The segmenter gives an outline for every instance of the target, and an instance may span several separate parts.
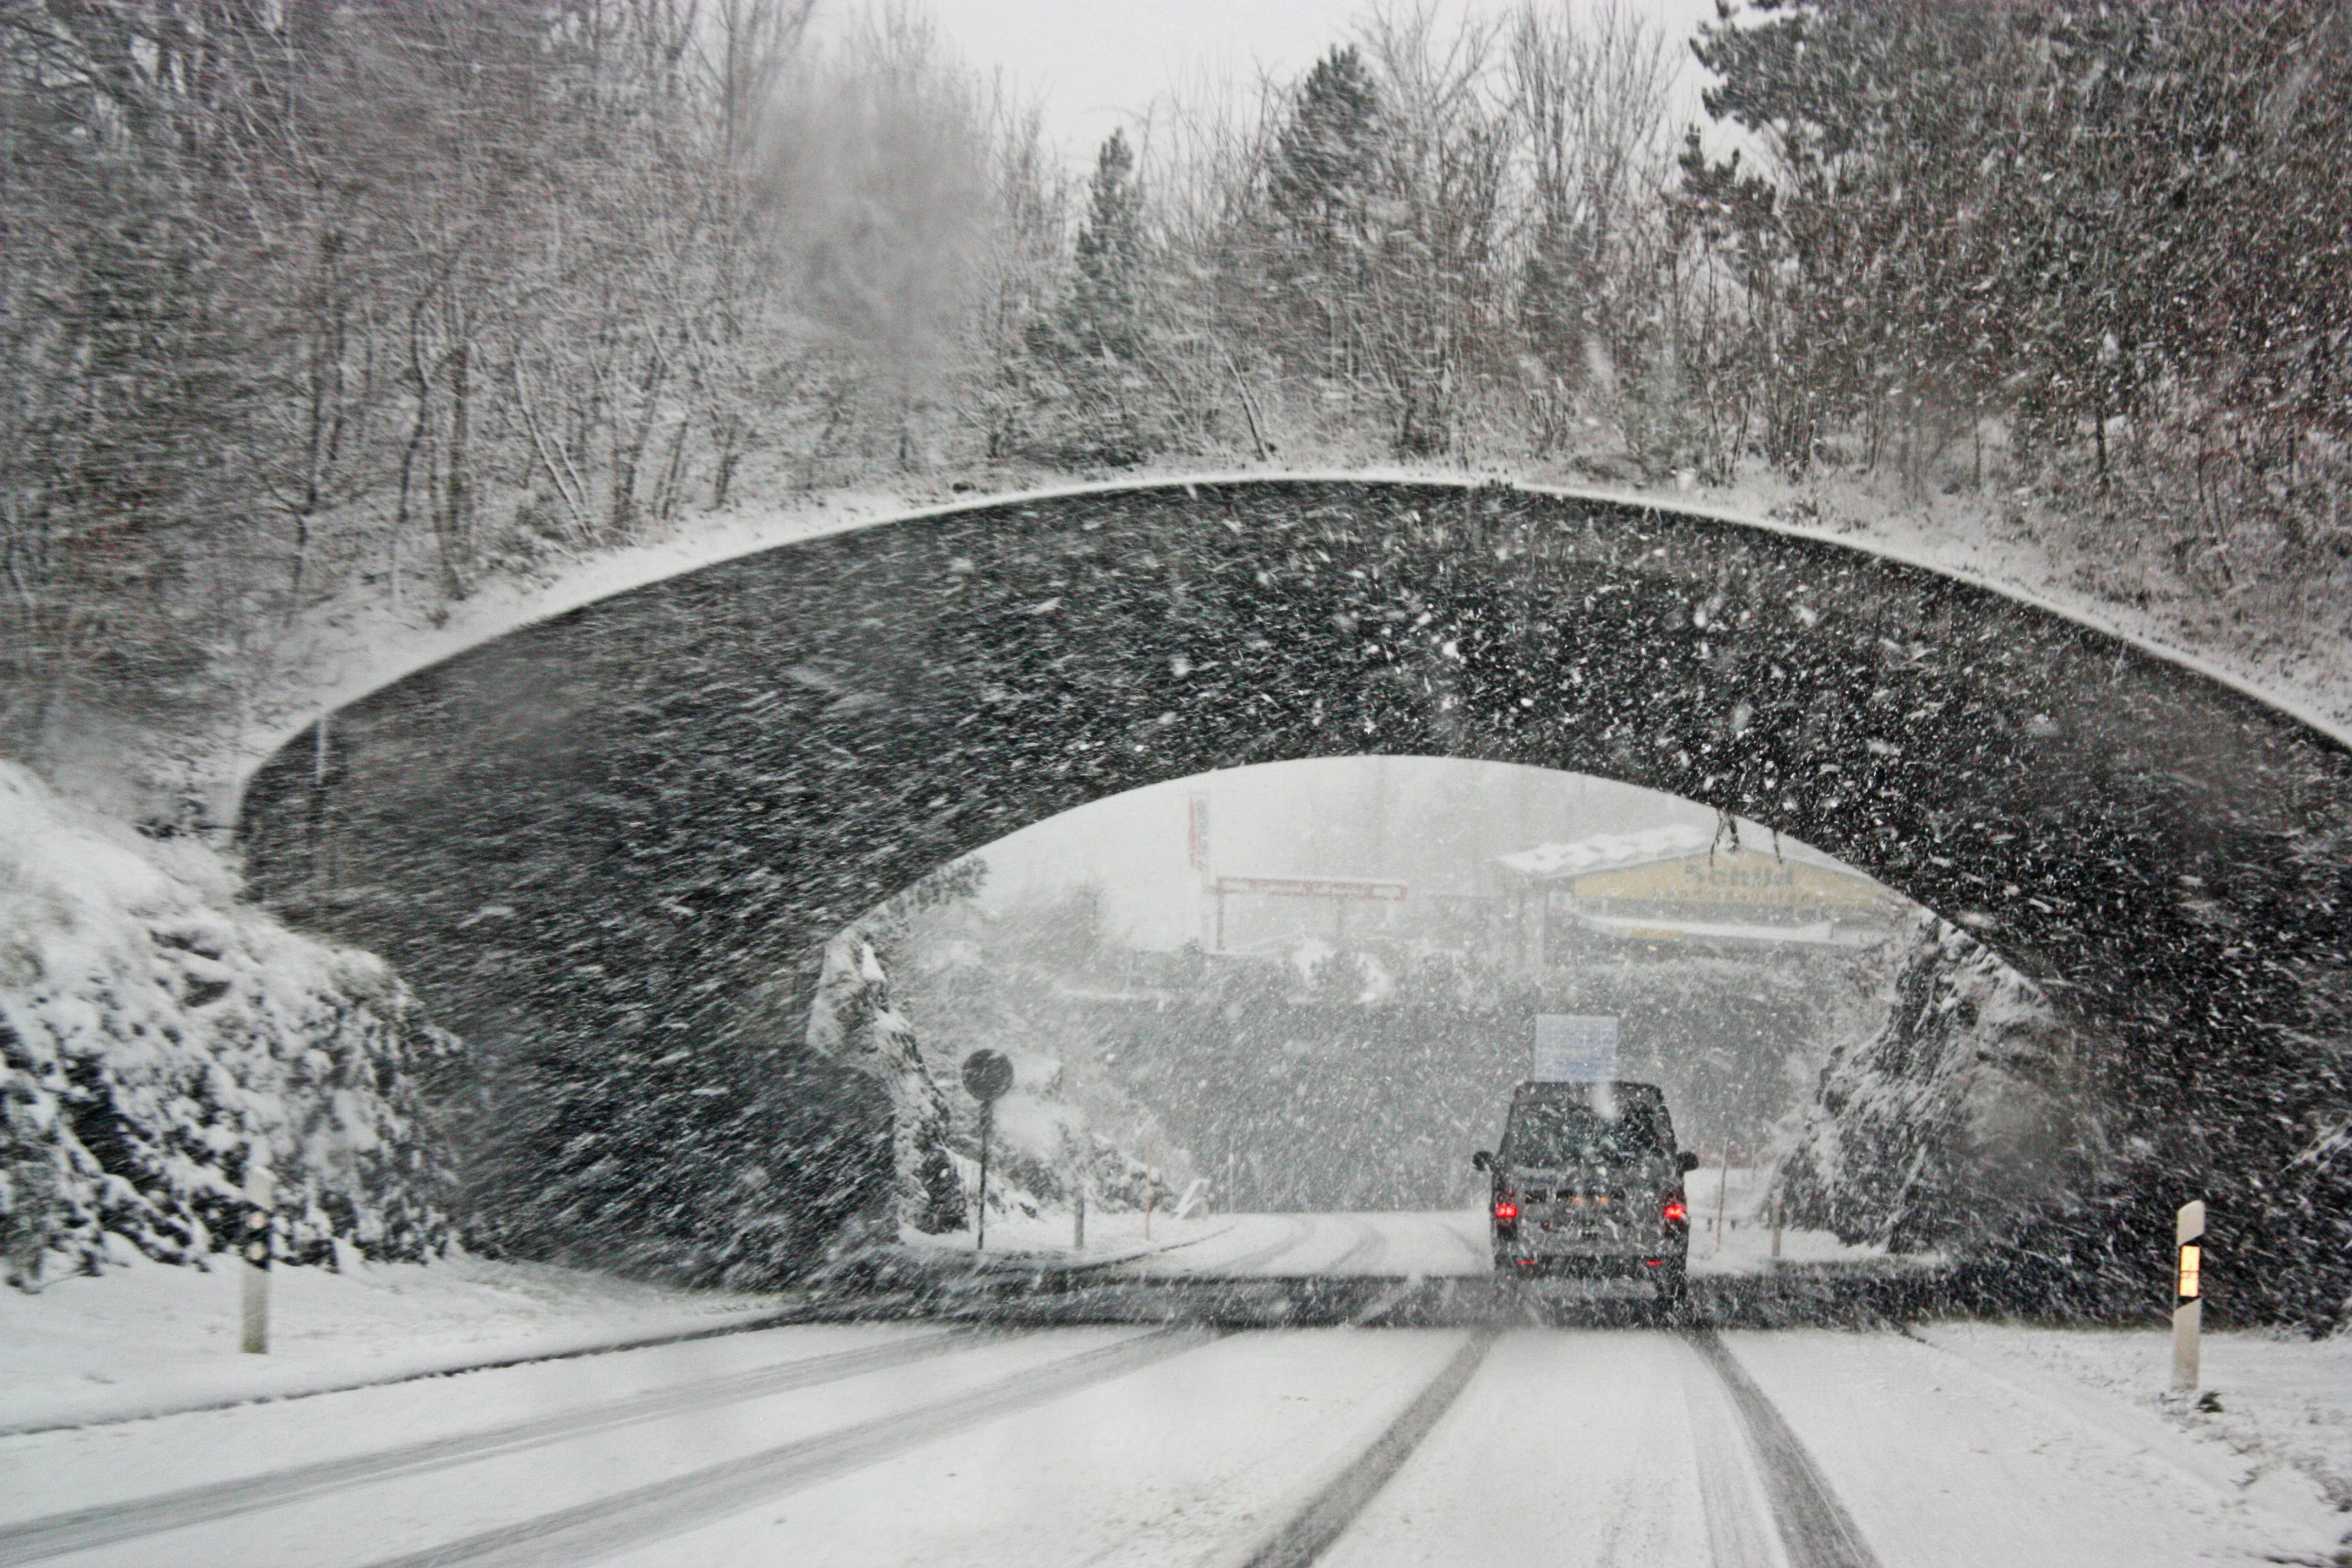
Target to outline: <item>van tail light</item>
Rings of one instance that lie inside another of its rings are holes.
[[[1686,1224],[1688,1219],[1686,1205],[1682,1195],[1678,1194],[1667,1197],[1663,1209],[1663,1219],[1669,1224]]]
[[[1496,1199],[1494,1205],[1494,1216],[1496,1221],[1506,1223],[1515,1222],[1519,1215],[1518,1205],[1514,1198],[1507,1195]]]

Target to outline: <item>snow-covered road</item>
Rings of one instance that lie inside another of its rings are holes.
[[[1459,1213],[1348,1214],[1246,1214],[1188,1221],[1191,1234],[1168,1235],[1170,1244],[1118,1266],[1122,1272],[1152,1277],[1195,1275],[1223,1277],[1437,1277],[1483,1275],[1491,1272],[1482,1212]]]
[[[2107,1565],[2329,1559],[2340,1524],[2315,1488],[2063,1372],[2045,1349],[2000,1330],[1846,1332],[1540,1327],[1218,1329],[1192,1324],[1030,1329],[920,1322],[799,1325],[183,1415],[0,1438],[0,1563],[131,1565],[719,1564],[1465,1564]],[[1227,1224],[1192,1238],[1218,1269],[1466,1269],[1475,1251],[1455,1215],[1369,1215]],[[1174,1268],[1166,1254],[1127,1268]]]

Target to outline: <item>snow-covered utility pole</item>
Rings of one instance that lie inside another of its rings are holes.
[[[272,1217],[275,1194],[273,1175],[267,1166],[256,1166],[247,1174],[245,1192],[247,1199],[247,1235],[241,1248],[244,1258],[241,1285],[242,1307],[241,1352],[262,1355],[268,1352],[269,1271],[272,1259]]]
[[[2194,1393],[2200,1382],[2201,1267],[2206,1218],[2204,1202],[2197,1200],[2181,1206],[2177,1216],[2177,1258],[2175,1306],[2173,1311],[2173,1385],[2177,1393]]]

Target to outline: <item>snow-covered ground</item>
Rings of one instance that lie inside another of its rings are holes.
[[[1691,1220],[1690,1268],[1694,1275],[1748,1274],[1808,1265],[1883,1263],[1892,1266],[1936,1262],[1933,1258],[1890,1258],[1882,1247],[1846,1245],[1831,1232],[1781,1226],[1775,1253],[1775,1227],[1765,1202],[1771,1174],[1768,1168],[1702,1166],[1685,1174],[1685,1184]]]
[[[2215,1461],[2211,1473],[2252,1492],[2299,1496],[2307,1481],[2352,1521],[2352,1334],[2317,1341],[2263,1331],[2207,1333],[2201,1346],[2201,1394],[2194,1400],[2170,1392],[2171,1344],[2166,1332],[2093,1328],[2052,1328],[1955,1321],[1920,1325],[1916,1337],[2007,1384],[2032,1390],[2069,1387],[2074,1409],[2121,1434],[2151,1418],[2200,1439],[2199,1447]]]
[[[272,1273],[270,1353],[239,1353],[241,1266],[221,1258],[210,1270],[136,1261],[100,1276],[58,1279],[37,1294],[0,1289],[0,1432],[83,1423],[377,1383],[488,1363],[553,1355],[751,1321],[777,1310],[772,1297],[669,1289],[548,1265],[501,1263],[458,1255],[431,1265],[358,1264],[341,1273],[312,1268],[278,1268]]]
[[[1340,1564],[1876,1563],[1885,1568],[2142,1568],[2183,1563],[2330,1563],[2345,1530],[2332,1477],[2288,1456],[2284,1426],[2333,1423],[2309,1447],[2340,1442],[2352,1379],[2347,1346],[2217,1334],[2210,1356],[2224,1415],[2185,1415],[2140,1387],[2162,1365],[2163,1333],[2073,1335],[1994,1325],[1933,1325],[1916,1333],[1796,1331],[1704,1337],[1643,1330],[1546,1329],[1301,1329],[1235,1333],[1119,1328],[1004,1332],[908,1324],[797,1326],[79,1431],[0,1437],[0,1560],[125,1565],[613,1563],[656,1565],[1240,1564],[1320,1502],[1336,1534],[1323,1561]],[[1820,1554],[1844,1520],[1866,1557]]]
[[[2158,1403],[2168,1342],[2163,1331],[2086,1337],[2074,1354],[2053,1353],[2049,1331],[1973,1324],[1906,1335],[1803,1330],[1727,1335],[1739,1361],[1818,1465],[1883,1563],[1972,1568],[1981,1564],[2147,1565],[2219,1562],[2338,1563],[2351,1523],[2322,1482],[2278,1452],[2246,1447]],[[2342,1346],[2216,1334],[2211,1342],[2221,1403],[2265,1412],[2269,1430],[2294,1424],[2303,1402],[2341,1412],[2352,1395],[2352,1362]],[[2284,1400],[2249,1393],[2254,1383],[2303,1391]],[[2259,1375],[2239,1382],[2234,1371],[2260,1367]]]
[[[991,1217],[985,1255],[1010,1268],[1120,1268],[1125,1272],[1153,1277],[1482,1277],[1493,1270],[1484,1209],[1388,1214],[1197,1214],[1181,1222],[1158,1215],[1147,1239],[1140,1214],[1089,1215],[1086,1247],[1076,1248],[1068,1215]],[[1770,1223],[1754,1211],[1765,1173],[1737,1168],[1720,1227],[1713,1206],[1718,1172],[1705,1167],[1688,1177],[1693,1222],[1690,1260],[1693,1274],[1730,1276],[1820,1265],[1899,1267],[1935,1259],[1891,1259],[1880,1247],[1846,1246],[1827,1232],[1785,1229],[1776,1263]],[[942,1237],[908,1238],[924,1251],[969,1257],[975,1250],[971,1231]]]

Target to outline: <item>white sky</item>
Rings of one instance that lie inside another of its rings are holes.
[[[1300,75],[1334,43],[1344,41],[1368,8],[1366,0],[934,0],[926,8],[946,37],[974,68],[1003,70],[1023,97],[1040,100],[1049,138],[1060,144],[1073,167],[1090,166],[1092,151],[1113,128],[1134,124],[1156,100],[1174,87],[1206,77],[1252,80],[1261,73],[1279,79]],[[1715,14],[1714,0],[1622,0],[1630,8],[1652,15],[1679,41]],[[1515,8],[1518,0],[1446,0],[1436,6],[1443,23],[1468,13],[1491,16]],[[845,0],[826,0],[819,23],[858,14]],[[1685,70],[1688,114],[1697,117],[1695,61]],[[1570,0],[1549,0],[1565,10],[1584,8]],[[1689,63],[1687,50],[1676,43],[1676,58]]]
[[[1210,797],[1212,870],[1222,875],[1356,877],[1404,881],[1418,893],[1472,893],[1482,861],[1536,845],[1683,823],[1713,826],[1712,809],[1616,781],[1452,759],[1348,757],[1261,764],[1173,781],[1091,803],[1009,836],[980,852],[990,868],[981,903],[995,910],[1088,881],[1101,886],[1111,928],[1139,947],[1171,950],[1204,934],[1202,874],[1189,863],[1189,796]]]

